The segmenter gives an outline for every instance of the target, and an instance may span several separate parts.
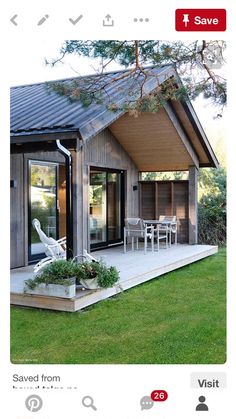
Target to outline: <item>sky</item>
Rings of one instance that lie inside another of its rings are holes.
[[[34,83],[46,81],[55,80],[89,74],[93,73],[99,67],[99,61],[89,59],[85,57],[79,57],[71,55],[63,60],[63,64],[59,63],[54,67],[45,64],[45,58],[49,61],[60,56],[59,51],[63,41],[58,41],[46,39],[34,42],[34,43],[27,42],[22,45],[22,42],[18,47],[14,48],[14,54],[12,57],[12,65],[9,69],[10,73],[10,86]],[[110,70],[117,69],[118,65],[113,63],[109,68]]]
[[[49,61],[60,56],[59,51],[64,40],[47,39],[43,40],[41,39],[32,41],[26,38],[25,42],[20,41],[14,45],[14,54],[11,55],[11,62],[8,68],[9,85],[12,86],[55,80],[82,75],[91,74],[99,70],[99,60],[92,60],[85,57],[81,57],[70,55],[63,60],[63,64],[60,63],[53,67],[45,64],[45,58]],[[201,98],[199,98],[192,103],[204,128],[213,146],[219,142],[223,142],[225,127],[225,115],[219,119],[214,118],[217,112],[216,108],[210,105],[209,102]],[[111,63],[108,69],[110,71],[120,69],[119,65],[115,63]]]

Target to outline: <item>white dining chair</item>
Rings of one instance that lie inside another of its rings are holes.
[[[151,250],[154,251],[154,227],[145,225],[144,221],[140,218],[128,218],[125,220],[124,235],[124,251],[126,254],[127,248],[127,241],[130,237],[131,239],[131,247],[133,252],[134,250],[134,241],[136,238],[136,248],[138,251],[139,247],[139,239],[143,239],[144,241],[144,253],[148,252],[147,251],[147,247],[148,241],[149,238],[151,241]]]

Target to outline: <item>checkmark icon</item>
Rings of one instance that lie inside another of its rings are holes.
[[[74,25],[76,25],[83,17],[83,15],[78,16],[76,19],[69,18],[69,21]]]

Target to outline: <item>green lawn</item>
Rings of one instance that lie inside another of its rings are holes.
[[[38,309],[12,308],[11,315],[11,359],[13,363],[123,363],[143,363],[171,364],[176,363],[224,363],[226,359],[226,289],[225,270],[226,253],[225,249],[221,249],[218,254],[155,279],[93,306],[82,312],[70,313],[56,312]]]

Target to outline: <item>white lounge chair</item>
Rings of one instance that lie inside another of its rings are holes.
[[[58,240],[56,240],[53,238],[46,235],[41,228],[41,225],[39,220],[37,219],[33,219],[32,224],[35,229],[37,232],[41,241],[45,248],[45,251],[46,257],[44,258],[36,264],[34,268],[34,272],[36,273],[45,266],[51,263],[56,260],[61,259],[66,259],[66,237],[64,237]]]
[[[56,260],[62,259],[66,259],[66,237],[56,240],[51,237],[46,236],[41,227],[40,221],[38,219],[34,219],[32,222],[33,225],[38,234],[41,241],[45,247],[45,253],[47,256],[37,263],[34,268],[34,272],[36,273],[44,267],[49,264]],[[73,258],[73,261],[77,261],[79,263],[84,261],[95,262],[99,261],[91,255],[84,249],[83,253],[82,255],[78,255]]]

